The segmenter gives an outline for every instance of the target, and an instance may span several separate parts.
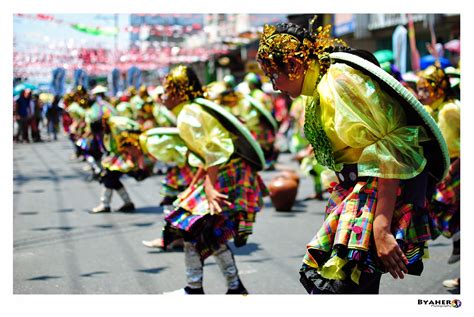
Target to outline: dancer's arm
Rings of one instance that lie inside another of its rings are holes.
[[[387,179],[379,178],[378,183],[378,198],[373,225],[374,238],[378,256],[386,269],[395,279],[399,277],[403,280],[404,274],[408,272],[406,265],[408,261],[405,255],[398,244],[390,229],[397,196],[397,192],[399,181],[398,179]]]

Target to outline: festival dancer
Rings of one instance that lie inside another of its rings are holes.
[[[436,226],[429,216],[428,201],[430,185],[440,181],[446,173],[449,163],[446,144],[436,124],[418,101],[392,77],[380,68],[372,54],[348,48],[343,41],[330,38],[330,26],[320,27],[315,32],[291,23],[283,23],[272,26],[266,24],[260,40],[257,59],[264,72],[272,81],[275,90],[280,90],[294,98],[300,95],[308,96],[305,113],[305,135],[313,147],[317,162],[337,172],[339,183],[332,188],[323,225],[308,245],[300,273],[300,280],[309,294],[379,293],[381,273],[388,272],[395,278],[404,278],[405,274],[421,274],[423,265],[422,260],[427,241],[437,236]]]
[[[263,195],[267,194],[267,190],[257,171],[263,168],[264,160],[261,149],[248,130],[233,116],[216,104],[202,98],[202,87],[194,71],[190,67],[177,66],[165,77],[163,101],[168,108],[181,107],[177,120],[178,133],[195,157],[195,163],[199,163],[199,169],[189,188],[179,195],[176,207],[165,219],[170,226],[180,231],[185,239],[184,246],[187,286],[177,292],[183,294],[204,294],[203,285],[203,265],[206,258],[213,254],[227,282],[228,289],[227,294],[248,294],[239,276],[232,252],[227,244],[228,240],[234,238],[234,243],[238,246],[244,245],[252,230],[252,225],[255,220],[256,214],[263,206]]]
[[[279,152],[275,147],[276,133],[278,128],[278,124],[271,113],[260,101],[249,95],[245,95],[235,90],[229,83],[224,81],[223,83],[217,82],[209,87],[207,98],[212,100],[222,106],[239,119],[249,130],[262,148],[266,163],[266,169],[273,169],[278,157]]]
[[[154,163],[154,159],[143,146],[143,144],[140,140],[141,131],[140,126],[137,122],[125,117],[115,116],[103,117],[104,129],[104,145],[108,153],[101,161],[103,169],[100,176],[100,181],[103,185],[103,189],[101,195],[101,202],[98,206],[93,208],[90,212],[96,214],[98,213],[111,212],[110,206],[113,193],[115,190],[122,199],[124,203],[117,211],[122,212],[134,212],[135,206],[122,182],[120,180],[121,176],[125,174],[134,177],[137,181],[141,181],[151,175]]]
[[[449,265],[460,261],[460,102],[455,98],[455,94],[451,87],[449,78],[443,69],[438,66],[432,65],[419,73],[419,79],[417,83],[417,91],[419,99],[428,109],[432,116],[437,122],[443,136],[447,143],[451,163],[448,174],[438,186],[433,197],[432,208],[437,225],[444,236],[452,239],[453,243],[452,253],[448,260]],[[460,288],[460,278],[455,279],[444,281],[442,284],[449,288]]]

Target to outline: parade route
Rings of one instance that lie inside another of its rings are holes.
[[[29,144],[15,144],[13,150],[13,294],[159,294],[185,287],[183,252],[179,250],[164,252],[144,247],[140,241],[153,239],[159,236],[164,215],[159,203],[162,176],[154,176],[140,182],[128,177],[122,178],[137,209],[133,214],[115,212],[102,214],[89,214],[88,210],[99,203],[100,183],[87,181],[88,172],[83,170],[84,162],[69,159],[73,152],[71,142],[62,134],[58,141]],[[313,184],[310,178],[302,177],[296,203],[292,212],[276,212],[267,196],[265,200],[265,207],[258,215],[254,230],[246,246],[236,249],[231,241],[240,275],[250,294],[307,294],[299,282],[299,270],[306,243],[310,240],[323,220],[325,203],[314,200],[304,201],[305,197],[312,194]],[[451,240],[440,237],[430,243],[430,259],[424,261],[425,269],[421,277],[407,276],[403,281],[395,280],[388,274],[383,275],[380,294],[450,294],[442,285],[443,280],[459,277],[461,264],[448,265],[447,260],[451,252]],[[223,294],[226,290],[225,282],[212,256],[205,264],[204,291],[210,294]],[[281,154],[279,164],[296,168],[296,162],[291,161],[290,154]],[[279,171],[266,171],[261,174],[266,183]],[[115,194],[112,200],[112,208],[118,208],[123,201]]]

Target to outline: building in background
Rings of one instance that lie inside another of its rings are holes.
[[[394,50],[393,39],[393,35],[398,26],[403,26],[407,29],[408,19],[407,14],[334,14],[332,20],[334,36],[338,37],[344,40],[352,47],[363,49],[373,52],[381,50]],[[443,44],[451,40],[460,38],[460,14],[412,14],[415,29],[416,45],[421,57],[429,54],[426,46],[431,40],[430,24],[433,25],[434,33],[438,42]],[[409,48],[406,50],[407,70],[411,70],[410,52]]]

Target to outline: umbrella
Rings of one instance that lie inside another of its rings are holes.
[[[460,54],[460,42],[458,39],[454,39],[444,44],[444,49],[449,50],[447,51],[453,52],[459,54]]]
[[[37,88],[36,86],[29,83],[21,83],[17,85],[16,85],[13,90],[13,96],[16,96],[20,94],[22,90],[29,89],[33,91],[37,90]]]

